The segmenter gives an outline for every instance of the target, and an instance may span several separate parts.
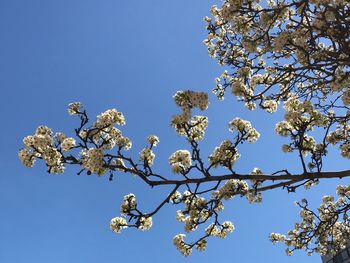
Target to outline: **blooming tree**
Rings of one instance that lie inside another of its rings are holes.
[[[322,179],[350,177],[350,170],[338,171],[324,171],[323,166],[329,147],[338,147],[342,157],[350,159],[350,109],[349,67],[350,63],[350,0],[336,0],[224,0],[221,7],[212,6],[211,17],[206,17],[208,36],[204,41],[210,55],[227,68],[216,80],[216,85],[213,91],[221,100],[229,91],[250,110],[260,108],[272,114],[279,109],[285,111],[284,118],[275,127],[276,134],[289,140],[282,147],[282,152],[296,154],[300,161],[301,172],[293,173],[284,169],[278,169],[267,173],[256,167],[249,175],[237,172],[235,164],[240,157],[239,146],[243,143],[255,143],[261,134],[246,120],[235,118],[228,123],[232,138],[220,143],[208,157],[201,154],[199,142],[203,140],[208,123],[207,116],[195,115],[195,111],[205,111],[209,104],[208,93],[178,90],[173,99],[182,112],[171,119],[171,124],[177,134],[184,137],[188,144],[187,149],[176,150],[169,158],[169,164],[175,176],[167,177],[156,172],[154,167],[155,149],[160,139],[153,134],[147,138],[148,146],[140,150],[138,157],[130,157],[127,152],[132,146],[132,141],[122,133],[120,126],[126,125],[124,114],[113,108],[102,113],[91,124],[86,111],[79,102],[71,103],[68,108],[69,114],[77,116],[81,123],[75,130],[75,139],[60,132],[54,133],[46,126],[39,126],[33,135],[25,137],[23,141],[25,147],[19,151],[19,158],[25,166],[32,167],[37,159],[45,161],[48,173],[63,173],[66,165],[75,165],[81,168],[78,174],[86,173],[101,176],[108,175],[111,181],[115,173],[128,173],[140,178],[143,182],[152,187],[167,185],[170,191],[154,210],[147,212],[142,211],[134,194],[127,194],[121,203],[120,216],[111,220],[110,227],[116,234],[129,227],[147,230],[152,227],[152,217],[167,203],[177,204],[176,219],[184,224],[184,231],[188,233],[196,230],[203,224],[203,234],[197,240],[187,241],[184,234],[178,234],[173,239],[174,246],[185,256],[190,255],[193,248],[202,251],[206,249],[207,239],[212,236],[224,238],[234,230],[233,222],[219,220],[220,213],[224,208],[224,202],[236,196],[246,197],[250,204],[262,202],[262,192],[278,188],[293,192],[300,187],[310,189]],[[337,197],[325,196],[317,211],[312,211],[306,199],[297,203],[300,208],[300,220],[286,235],[275,233],[270,234],[271,242],[283,242],[287,247],[286,254],[291,255],[294,250],[303,249],[310,255],[315,252],[322,255],[335,252],[345,247],[350,235],[350,186],[340,184],[337,188]],[[226,174],[218,174],[218,168],[226,169]]]

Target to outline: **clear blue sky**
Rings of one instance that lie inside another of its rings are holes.
[[[89,0],[14,0],[8,1],[0,0],[0,85],[2,93],[0,107],[1,115],[0,188],[0,262],[6,263],[119,262],[299,262],[320,262],[319,256],[307,257],[303,252],[291,257],[285,256],[283,245],[274,245],[268,241],[269,232],[286,232],[298,218],[298,210],[292,202],[306,196],[317,205],[322,194],[333,194],[335,182],[322,183],[310,192],[300,191],[296,194],[288,194],[280,189],[264,195],[263,205],[249,205],[246,200],[235,199],[228,203],[222,218],[232,220],[237,230],[225,240],[209,239],[207,251],[203,253],[194,252],[190,258],[183,258],[172,244],[172,236],[183,231],[183,226],[175,220],[176,207],[167,207],[153,219],[154,225],[149,232],[141,232],[130,228],[117,236],[109,230],[109,219],[119,215],[119,205],[123,195],[134,192],[145,210],[152,208],[165,195],[166,189],[151,189],[130,175],[118,175],[112,183],[107,177],[75,176],[75,169],[68,169],[64,175],[48,175],[40,162],[31,170],[22,167],[16,156],[23,137],[33,133],[37,125],[46,124],[55,131],[62,131],[70,135],[79,121],[67,115],[66,106],[73,101],[81,101],[93,117],[106,109],[115,107],[126,115],[127,124],[122,131],[133,140],[134,150],[130,153],[135,156],[145,146],[145,136],[156,133],[162,141],[156,151],[157,156],[155,167],[169,177],[173,177],[167,164],[167,158],[173,152],[186,146],[169,126],[170,117],[178,112],[171,97],[177,90],[186,89],[210,91],[214,84],[214,79],[222,69],[208,55],[202,41],[206,34],[202,18],[209,13],[210,6],[221,1],[207,0],[153,0],[105,1]],[[242,156],[235,169],[240,172],[248,172],[257,166],[268,172],[282,167],[297,171],[301,168],[295,157],[281,153],[280,146],[284,140],[273,134],[274,123],[281,118],[281,114],[272,115],[262,112],[248,112],[229,95],[224,102],[219,102],[211,95],[212,102],[208,111],[209,119],[208,139],[201,144],[204,153],[210,153],[220,141],[229,137],[227,122],[237,116],[251,120],[262,135],[258,144],[241,147]],[[343,169],[348,162],[340,157],[330,159],[326,169]]]

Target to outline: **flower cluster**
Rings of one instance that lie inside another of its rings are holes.
[[[79,102],[72,102],[74,103],[70,103],[68,106],[68,113],[71,115],[77,115],[81,110],[82,104]]]
[[[185,205],[184,211],[177,211],[177,220],[184,223],[184,228],[185,232],[190,232],[196,230],[199,224],[206,221],[210,216],[210,210],[208,206],[208,203],[206,199],[190,193],[188,190],[183,193],[183,198],[182,200]]]
[[[211,236],[215,236],[221,238],[226,238],[228,234],[232,233],[234,230],[235,229],[233,223],[230,221],[225,221],[218,227],[214,224],[210,224],[206,229],[205,231],[207,235]]]
[[[329,133],[326,138],[326,141],[334,145],[338,143],[340,143],[340,147],[341,153],[342,156],[349,159],[350,157],[350,125],[346,124],[348,123],[346,122],[339,124],[336,129],[336,130]]]
[[[315,106],[309,101],[302,101],[298,99],[296,95],[291,95],[284,104],[285,114],[284,116],[285,120],[277,123],[275,127],[275,130],[278,135],[285,137],[290,137],[291,143],[282,145],[282,152],[289,153],[295,150],[300,151],[304,157],[308,156],[310,153],[312,161],[308,163],[309,170],[313,170],[316,166],[319,169],[322,165],[322,157],[327,154],[326,145],[325,143],[317,143],[314,137],[308,134],[308,132],[312,132],[315,128],[325,128],[329,127],[334,123],[332,122],[333,116],[330,114],[325,114],[315,109]],[[335,143],[338,137],[337,133],[325,135],[325,141],[331,141]],[[328,133],[328,129],[325,129]]]
[[[185,256],[188,256],[192,253],[192,249],[190,245],[186,244],[184,241],[185,235],[183,234],[177,234],[173,239],[173,243],[178,250],[179,250],[181,254]]]
[[[207,117],[201,116],[194,116],[191,120],[192,112],[192,108],[197,108],[203,111],[207,109],[209,104],[208,94],[203,92],[196,92],[187,90],[189,91],[178,91],[173,97],[176,104],[182,109],[182,113],[173,117],[171,121],[171,124],[179,135],[188,137],[189,140],[199,140],[203,139],[204,132],[208,124],[208,120]]]
[[[322,255],[330,254],[334,254],[338,251],[345,248],[350,237],[350,223],[348,218],[345,214],[349,205],[350,187],[341,185],[337,187],[337,194],[339,197],[336,201],[333,196],[325,196],[322,198],[322,202],[318,209],[318,215],[310,210],[309,211],[308,202],[304,199],[301,203],[297,203],[301,208],[300,212],[301,222],[295,224],[294,229],[288,232],[288,235],[284,235],[273,233],[270,236],[270,240],[275,243],[278,242],[283,242],[288,248],[286,251],[289,256],[296,249],[303,249],[307,251],[309,255],[316,252]],[[344,221],[338,221],[341,217]],[[314,248],[310,244],[315,244]]]
[[[176,219],[180,222],[184,223],[184,228],[185,232],[191,232],[196,230],[198,226],[207,222],[215,213],[216,217],[214,222],[208,225],[205,230],[205,235],[191,244],[186,243],[184,240],[185,234],[180,234],[174,237],[174,244],[181,253],[186,256],[189,255],[194,247],[199,251],[205,251],[207,244],[206,238],[210,236],[216,236],[214,237],[224,238],[235,229],[231,221],[225,221],[221,225],[217,219],[217,214],[224,209],[221,199],[224,199],[224,192],[228,192],[233,189],[228,189],[230,184],[232,183],[236,185],[238,193],[242,193],[241,189],[247,186],[240,186],[240,182],[232,182],[231,180],[212,196],[211,200],[207,200],[203,197],[187,190],[182,195],[178,192],[177,196],[185,206],[185,209],[176,211]]]
[[[230,179],[218,190],[213,192],[212,197],[215,199],[221,199],[228,200],[232,198],[236,195],[244,195],[248,192],[249,188],[248,184],[244,181],[242,180]]]
[[[250,180],[252,189],[250,189],[246,195],[246,197],[249,203],[261,203],[262,201],[262,196],[261,192],[259,192],[258,193],[257,188],[262,185],[263,181],[264,180],[252,179]],[[264,173],[258,168],[254,168],[250,175],[261,175]]]
[[[159,142],[159,138],[155,135],[151,135],[147,137],[147,140],[151,146],[157,146],[157,145]]]
[[[67,152],[76,145],[75,139],[73,138],[66,138],[62,141],[61,146],[62,150],[66,152]]]
[[[135,227],[142,231],[144,231],[149,230],[152,226],[152,218],[151,216],[142,214],[138,209],[137,211],[137,203],[136,198],[134,194],[130,193],[130,194],[124,196],[123,200],[120,206],[120,210],[122,217],[116,217],[111,220],[110,229],[116,233],[120,233],[123,228],[130,227]],[[135,224],[132,224],[128,225],[126,220],[125,217],[126,217],[129,216],[129,222],[133,219],[135,220]],[[136,211],[137,215],[134,213]]]
[[[116,125],[125,125],[125,119],[123,113],[119,112],[115,109],[110,109],[106,111],[97,116],[96,122],[95,122],[93,126],[96,128],[105,128],[110,127]]]
[[[240,118],[236,118],[229,122],[229,129],[231,132],[236,131],[240,133],[242,137],[242,140],[246,140],[251,143],[256,142],[260,136],[259,132],[257,132],[257,130],[253,128],[250,122],[242,119]]]
[[[231,168],[240,156],[237,151],[237,149],[233,146],[232,142],[228,140],[224,140],[219,146],[215,148],[212,154],[208,157],[209,163],[215,167],[219,166],[223,166],[229,168]]]
[[[193,116],[191,119],[188,132],[188,135],[186,134],[189,140],[196,140],[194,141],[202,140],[204,137],[205,131],[208,125],[208,118],[205,116]],[[180,134],[181,131],[177,132]]]
[[[209,105],[208,94],[204,92],[197,92],[188,90],[186,91],[178,91],[173,97],[175,102],[179,107],[198,108],[203,111],[207,109]]]
[[[152,226],[152,217],[147,217],[141,216],[138,222],[139,225],[138,228],[139,229],[143,231],[146,231],[150,229]]]
[[[152,150],[148,148],[145,148],[141,150],[140,155],[140,159],[145,165],[152,166],[153,164],[153,160],[154,162],[155,155]]]
[[[122,215],[126,215],[130,213],[131,211],[135,209],[137,205],[136,198],[134,194],[131,193],[125,196],[124,197],[123,201],[120,207],[120,211]]]
[[[27,167],[32,167],[37,157],[44,160],[48,168],[48,172],[53,173],[60,173],[64,172],[64,168],[63,157],[59,151],[54,145],[54,140],[52,132],[50,128],[46,126],[39,126],[36,130],[34,135],[31,135],[24,138],[23,141],[25,148],[20,150],[18,156],[22,163]]]
[[[113,232],[118,233],[120,233],[122,229],[127,228],[127,226],[128,226],[126,221],[125,218],[121,217],[114,217],[116,218],[112,218],[110,224],[110,228]]]
[[[179,191],[175,191],[169,198],[169,201],[172,203],[177,203],[181,201],[182,200],[182,196],[180,192]]]
[[[107,167],[105,166],[104,157],[104,153],[102,149],[100,148],[91,148],[88,150],[84,150],[81,152],[82,162],[82,166],[87,170],[98,175],[99,176],[107,172]]]
[[[307,100],[314,98],[319,102],[319,106],[326,105],[322,100],[325,95],[332,94],[337,92],[344,105],[348,105],[350,101],[350,93],[348,88],[350,84],[347,67],[343,62],[348,60],[347,46],[340,43],[346,43],[350,36],[349,32],[344,31],[341,25],[348,24],[346,13],[349,7],[348,1],[335,0],[309,1],[277,2],[270,0],[255,0],[249,1],[225,0],[220,7],[214,5],[211,9],[211,16],[204,19],[207,24],[208,37],[203,41],[207,47],[209,55],[218,60],[220,65],[226,65],[233,69],[231,73],[225,71],[216,81],[215,94],[222,100],[227,88],[231,87],[233,95],[246,102],[246,106],[250,109],[255,109],[254,101],[259,101],[259,106],[269,112],[274,112],[277,108],[279,101],[287,99],[290,92],[298,92]]]
[[[191,155],[189,151],[187,150],[178,150],[172,154],[169,158],[169,163],[174,173],[179,173],[184,172],[190,167],[192,163],[191,159]]]

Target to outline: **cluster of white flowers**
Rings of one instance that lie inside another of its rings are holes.
[[[350,186],[344,185],[338,185],[336,189],[336,194],[341,197],[346,197],[350,199]]]
[[[125,218],[121,217],[114,217],[116,218],[112,218],[110,224],[110,228],[113,232],[118,233],[120,233],[122,229],[127,228],[127,226],[128,226]]]
[[[230,221],[226,221],[222,223],[221,228],[216,236],[220,238],[224,238],[228,236],[227,235],[233,232],[235,228],[234,227],[233,223]]]
[[[136,198],[134,194],[130,193],[130,194],[124,196],[123,200],[120,206],[120,210],[122,217],[116,217],[112,219],[110,225],[110,229],[116,233],[120,233],[122,229],[128,227],[127,221],[126,221],[125,217],[128,215],[132,214],[132,211],[136,209],[137,205],[137,203]],[[128,225],[131,227],[136,227],[140,230],[144,231],[149,230],[152,226],[152,218],[151,216],[143,215],[139,215],[135,224],[136,225]]]
[[[147,166],[152,166],[153,164],[153,160],[154,162],[155,155],[152,150],[148,148],[143,148],[145,149],[142,149],[139,155],[140,155],[140,160],[144,162],[144,164],[149,165]]]
[[[276,111],[277,111],[278,106],[278,102],[277,102],[274,100],[265,100],[262,105],[264,109],[266,109],[267,112],[272,113]]]
[[[236,161],[240,156],[237,152],[237,149],[233,147],[232,142],[228,140],[224,140],[219,146],[215,148],[212,154],[208,157],[209,163],[215,167],[220,166],[224,166],[230,168],[233,166]]]
[[[191,140],[197,141],[202,140],[204,137],[205,131],[208,125],[208,119],[206,116],[202,116],[196,115],[191,118],[191,120],[186,124],[188,125],[178,124],[174,125],[174,127],[178,135],[184,136],[188,138],[188,140],[193,141]]]
[[[244,84],[243,80],[236,78],[232,81],[231,88],[231,90],[233,95],[239,97],[247,97],[253,95],[253,90],[248,87],[248,86]]]
[[[53,173],[60,173],[64,172],[63,156],[54,145],[53,142],[54,138],[52,132],[50,128],[46,126],[39,126],[36,130],[34,135],[31,135],[24,138],[23,141],[25,148],[19,151],[18,156],[22,163],[27,167],[33,167],[36,158],[40,158],[44,160],[48,168],[48,172]]]
[[[325,145],[323,142],[318,144],[313,136],[308,135],[306,132],[310,132],[314,130],[315,127],[319,127],[324,128],[330,125],[331,115],[327,115],[320,113],[310,101],[301,102],[295,95],[291,95],[284,104],[285,114],[285,120],[278,122],[275,127],[276,133],[281,136],[286,137],[290,136],[292,143],[282,145],[282,151],[286,153],[292,152],[296,149],[299,149],[304,156],[306,156],[311,153],[314,160],[318,161],[327,153]],[[340,130],[339,128],[337,131],[329,134],[326,138],[328,142],[336,143],[339,138]],[[314,163],[309,163],[308,165],[311,170],[317,165]]]
[[[350,124],[349,126],[346,122],[345,124],[337,126],[336,130],[329,133],[326,138],[327,142],[328,142],[334,145],[340,142],[350,139],[349,133],[350,131]]]
[[[147,140],[151,146],[157,146],[157,145],[159,142],[159,138],[155,135],[151,135],[147,137]]]
[[[207,127],[208,121],[207,117],[201,116],[194,116],[191,120],[192,110],[193,108],[197,108],[203,111],[208,108],[209,104],[208,94],[203,92],[197,92],[186,90],[188,91],[178,91],[173,97],[176,104],[182,109],[182,113],[173,117],[171,121],[171,125],[175,128],[176,132],[180,135],[188,137],[189,140],[201,140],[204,135],[204,131]],[[191,130],[190,132],[186,132],[186,128]]]
[[[186,190],[182,195],[181,201],[186,205],[183,211],[177,209],[176,215],[176,219],[180,222],[184,223],[184,228],[185,232],[190,232],[196,230],[199,225],[208,221],[208,220],[213,214],[223,210],[224,208],[221,199],[225,197],[218,192],[224,192],[220,189],[214,197],[209,202],[203,197]],[[215,236],[220,238],[224,238],[235,229],[232,222],[226,221],[221,224],[216,220],[215,223],[211,223],[205,230],[205,236],[199,239],[191,245],[184,242],[185,235],[181,234],[174,237],[174,244],[181,253],[186,256],[190,254],[193,246],[199,251],[204,251],[207,245],[206,236]],[[176,193],[176,199],[180,199],[181,193]],[[241,183],[237,183],[237,188],[242,188],[238,185]],[[226,189],[227,191],[231,191],[230,189]],[[227,185],[223,188],[228,188]]]
[[[104,157],[104,153],[102,149],[100,148],[91,148],[88,150],[84,150],[81,152],[82,162],[82,166],[87,170],[98,175],[99,176],[107,172],[107,168],[105,166]]]
[[[68,113],[71,115],[76,115],[80,112],[82,105],[80,102],[73,102],[72,104],[71,102],[68,106]]]
[[[252,179],[250,180],[253,189],[250,189],[246,195],[246,197],[249,203],[261,203],[262,201],[262,196],[261,192],[257,192],[256,189],[258,187],[263,183],[263,180],[258,180]],[[258,168],[254,168],[250,175],[261,175],[264,173]]]
[[[236,118],[229,122],[229,129],[231,132],[236,131],[237,131],[242,134],[242,139],[246,140],[251,143],[256,142],[260,136],[260,133],[254,128],[252,126],[250,122],[237,117],[238,118]]]
[[[95,122],[93,126],[96,128],[105,128],[110,127],[116,125],[125,125],[125,120],[124,116],[122,112],[119,112],[115,109],[110,109],[106,111],[97,116],[96,122]]]
[[[180,173],[185,171],[190,167],[192,163],[191,156],[190,152],[187,150],[178,150],[172,154],[169,158],[169,163],[174,173]]]
[[[182,197],[181,193],[179,191],[175,191],[169,198],[169,201],[172,203],[176,203],[180,201],[181,201]]]
[[[64,133],[60,132],[56,132],[54,136],[55,140],[56,139],[58,143],[62,143],[67,137]]]
[[[326,138],[326,141],[334,145],[338,143],[341,143],[340,147],[341,153],[342,156],[346,158],[350,158],[350,126],[346,123],[342,123],[337,126],[336,130],[329,133]]]
[[[246,181],[242,180],[233,179],[229,179],[219,190],[213,192],[212,194],[212,198],[215,199],[222,199],[222,198],[226,200],[232,199],[235,195],[243,195],[247,193],[249,189],[249,187]]]
[[[79,133],[80,139],[85,140],[91,139],[100,148],[104,150],[110,150],[116,146],[128,150],[131,148],[132,144],[131,140],[127,137],[123,136],[121,131],[113,125],[125,125],[125,119],[123,113],[118,111],[115,109],[110,109],[98,115],[95,121],[90,129],[82,129]],[[70,112],[77,112],[80,110],[81,104],[79,103],[70,103],[68,110]],[[69,142],[72,143],[72,141]]]
[[[110,150],[116,146],[118,140],[122,140],[124,137],[122,136],[122,132],[118,129],[114,127],[110,127],[106,128],[102,129],[104,130],[93,129],[85,131],[80,131],[80,136],[83,140],[86,139],[88,134],[95,144],[100,145],[100,149],[101,148],[105,150]]]
[[[146,231],[150,229],[152,226],[152,217],[146,217],[142,216],[139,220],[138,222],[139,224],[138,229],[143,230],[141,231]]]
[[[228,236],[227,235],[233,232],[235,228],[234,227],[233,223],[230,221],[226,221],[222,223],[220,228],[218,227],[214,224],[213,223],[208,226],[205,230],[206,235],[215,236],[220,238],[224,238]]]
[[[197,92],[188,90],[186,91],[178,91],[173,97],[174,100],[176,104],[180,107],[189,107],[198,108],[203,111],[207,109],[209,105],[208,94],[204,92]]]
[[[187,191],[185,191],[183,195],[183,201],[185,204],[185,209],[187,216],[180,211],[177,211],[177,216],[176,216],[178,220],[179,221],[184,223],[184,229],[186,232],[190,232],[196,230],[200,222],[205,222],[210,216],[210,212],[207,203],[206,199],[202,197],[199,197]]]
[[[198,116],[193,116],[191,119],[190,126],[189,135],[187,136],[189,140],[196,140],[194,141],[202,140],[204,137],[205,131],[208,125],[208,118],[205,116],[200,116],[196,115]]]
[[[341,155],[346,158],[350,159],[350,142],[349,142],[342,144],[340,147],[341,151]]]
[[[270,240],[275,243],[278,242],[282,242],[289,247],[287,250],[287,254],[291,255],[293,250],[298,249],[305,249],[310,256],[314,251],[322,255],[330,254],[334,254],[338,251],[345,248],[350,234],[350,227],[347,221],[341,222],[336,220],[342,217],[342,213],[347,211],[345,208],[349,205],[348,202],[350,195],[350,186],[337,186],[337,194],[339,197],[336,201],[333,196],[325,196],[322,198],[322,202],[318,209],[319,214],[317,215],[306,207],[307,205],[303,205],[300,212],[301,222],[294,225],[294,229],[288,232],[287,236],[275,233],[270,234]],[[311,243],[315,244],[314,248],[310,247]],[[302,200],[305,204],[306,200]]]
[[[137,205],[136,198],[134,194],[130,193],[130,194],[124,196],[123,202],[121,203],[120,210],[121,214],[124,215],[128,214],[133,210],[135,209]]]
[[[293,127],[299,127],[303,125],[307,125],[307,130],[312,130],[313,126],[321,127],[325,127],[328,125],[329,119],[327,115],[324,115],[317,111],[311,101],[307,101],[301,102],[294,94],[288,98],[284,105],[285,112],[285,120],[290,123]]]
[[[70,150],[71,148],[75,147],[76,143],[74,138],[66,138],[62,141],[61,146],[62,150],[66,152]]]
[[[118,146],[124,149],[125,150],[130,150],[132,146],[132,141],[127,137],[119,136],[121,137],[116,138],[115,142],[117,146]]]
[[[289,136],[294,129],[293,128],[289,122],[285,121],[281,121],[276,124],[275,130],[278,135],[285,137]]]
[[[178,250],[179,250],[181,254],[185,256],[188,256],[192,253],[192,249],[190,245],[186,244],[184,241],[185,235],[183,234],[177,234],[173,239],[173,243]]]
[[[286,238],[286,236],[278,233],[271,233],[269,237],[271,241],[271,242],[275,243],[280,242],[284,242]]]
[[[203,42],[207,47],[209,55],[218,60],[219,64],[228,66],[233,69],[231,73],[225,71],[216,81],[216,86],[213,91],[222,100],[227,88],[231,87],[233,95],[244,101],[248,109],[255,109],[255,101],[259,101],[260,107],[270,112],[274,112],[277,108],[279,101],[289,97],[288,92],[295,91],[303,95],[309,99],[310,95],[321,99],[320,104],[325,104],[329,102],[322,99],[326,96],[338,92],[345,106],[350,104],[349,80],[347,70],[339,65],[344,59],[348,59],[348,55],[340,44],[347,40],[348,36],[342,33],[339,24],[347,23],[346,16],[338,18],[338,11],[348,9],[348,1],[334,0],[325,0],[305,2],[298,0],[291,3],[268,0],[253,0],[249,1],[231,0],[224,0],[221,7],[215,6],[211,7],[211,17],[205,17],[204,20],[207,24],[208,36]],[[333,57],[334,52],[341,55],[337,58]]]
[[[30,150],[26,149],[22,149],[18,152],[18,156],[24,166],[29,167],[33,167],[34,164],[36,159],[34,155],[32,154],[31,154]]]
[[[284,144],[282,146],[282,151],[286,153],[289,153],[293,151],[293,149],[290,145]]]
[[[350,103],[350,92],[349,88],[347,89],[343,92],[342,99],[344,105],[349,105]]]
[[[199,251],[201,251],[201,252],[206,250],[207,244],[207,242],[204,238],[196,242],[196,244],[195,248]]]

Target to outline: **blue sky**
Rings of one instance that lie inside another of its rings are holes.
[[[73,262],[211,262],[215,260],[222,262],[320,262],[319,255],[308,257],[302,252],[290,257],[285,256],[284,247],[268,241],[269,232],[287,232],[298,218],[298,210],[292,202],[306,196],[317,206],[323,194],[333,194],[336,181],[324,182],[310,192],[301,191],[291,195],[279,189],[264,195],[264,203],[250,206],[245,200],[235,199],[227,204],[222,219],[233,220],[237,230],[225,240],[210,239],[206,253],[195,253],[189,258],[182,257],[172,244],[172,236],[183,231],[183,225],[175,221],[175,211],[180,208],[168,206],[153,219],[154,226],[148,233],[130,229],[117,236],[109,230],[109,219],[119,215],[119,205],[123,196],[131,192],[135,193],[141,206],[150,211],[165,194],[166,188],[151,189],[130,175],[119,174],[112,183],[106,177],[75,175],[76,169],[70,167],[63,175],[48,175],[40,162],[32,170],[22,167],[16,155],[23,137],[33,133],[37,126],[45,124],[57,131],[72,135],[78,121],[66,113],[67,103],[81,100],[92,117],[109,108],[116,108],[124,113],[127,123],[122,132],[134,140],[131,155],[135,156],[145,145],[145,138],[150,134],[157,134],[161,141],[156,151],[155,169],[169,177],[174,177],[166,163],[171,152],[187,147],[183,139],[178,137],[169,125],[171,116],[178,113],[171,96],[178,90],[190,89],[210,92],[214,85],[214,78],[223,70],[208,55],[202,42],[206,34],[202,18],[209,13],[210,6],[221,2],[212,0],[171,1],[159,0],[140,1],[84,0],[12,0],[0,2],[0,85],[2,93],[0,107],[2,113],[0,177],[0,262],[52,263]],[[211,104],[208,111],[209,127],[206,140],[201,143],[202,152],[208,154],[224,139],[229,138],[227,122],[238,116],[250,120],[261,133],[261,140],[254,145],[246,145],[241,148],[242,156],[235,168],[240,172],[248,172],[257,166],[268,172],[284,168],[300,172],[300,166],[294,155],[281,154],[280,147],[284,141],[273,133],[274,123],[282,118],[280,114],[271,115],[264,112],[248,112],[230,96],[220,103],[211,95]],[[328,170],[346,168],[347,161],[339,157],[331,157],[326,165]]]

